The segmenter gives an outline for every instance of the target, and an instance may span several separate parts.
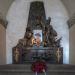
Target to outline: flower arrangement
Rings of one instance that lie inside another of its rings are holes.
[[[38,73],[43,73],[44,72],[45,73],[47,69],[46,63],[42,61],[37,61],[33,63],[32,64],[31,68],[33,72]]]

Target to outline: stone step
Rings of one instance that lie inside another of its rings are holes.
[[[13,65],[9,64],[11,65],[0,65],[0,75],[34,75],[36,74],[31,71],[31,64],[11,64]],[[47,73],[47,75],[75,75],[75,65],[69,65],[55,64],[47,64],[48,68]],[[40,75],[44,75],[44,73],[39,73],[41,74],[37,74]]]

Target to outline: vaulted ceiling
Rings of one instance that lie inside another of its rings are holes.
[[[65,6],[68,12],[70,17],[74,14],[75,14],[75,0],[61,0]]]
[[[11,4],[14,0],[0,0],[0,16],[4,18],[5,18],[6,15],[9,8]]]
[[[0,0],[0,15],[2,12],[3,17],[5,18],[6,15],[9,8],[11,4],[14,0]],[[66,8],[68,12],[70,17],[75,13],[75,0],[61,0],[64,5]]]

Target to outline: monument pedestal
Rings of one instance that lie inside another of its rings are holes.
[[[61,47],[62,48],[52,47],[29,47],[22,49],[22,48],[18,50],[18,53],[15,48],[14,50],[13,53],[14,54],[13,57],[14,62],[12,63],[16,64],[19,63],[17,64],[21,64],[24,63],[22,64],[29,62],[27,63],[34,62],[37,60],[35,59],[40,59],[46,61],[47,63],[54,64],[63,64],[63,48]],[[18,57],[15,55],[19,55],[19,56],[18,60],[19,58],[18,62],[15,62],[15,60],[16,58],[14,57]]]

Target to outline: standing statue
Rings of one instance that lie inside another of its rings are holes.
[[[51,20],[50,16],[47,21],[48,34],[49,45],[54,46],[55,46],[56,39],[55,39],[57,35],[57,32],[53,29],[52,25],[50,25]]]

